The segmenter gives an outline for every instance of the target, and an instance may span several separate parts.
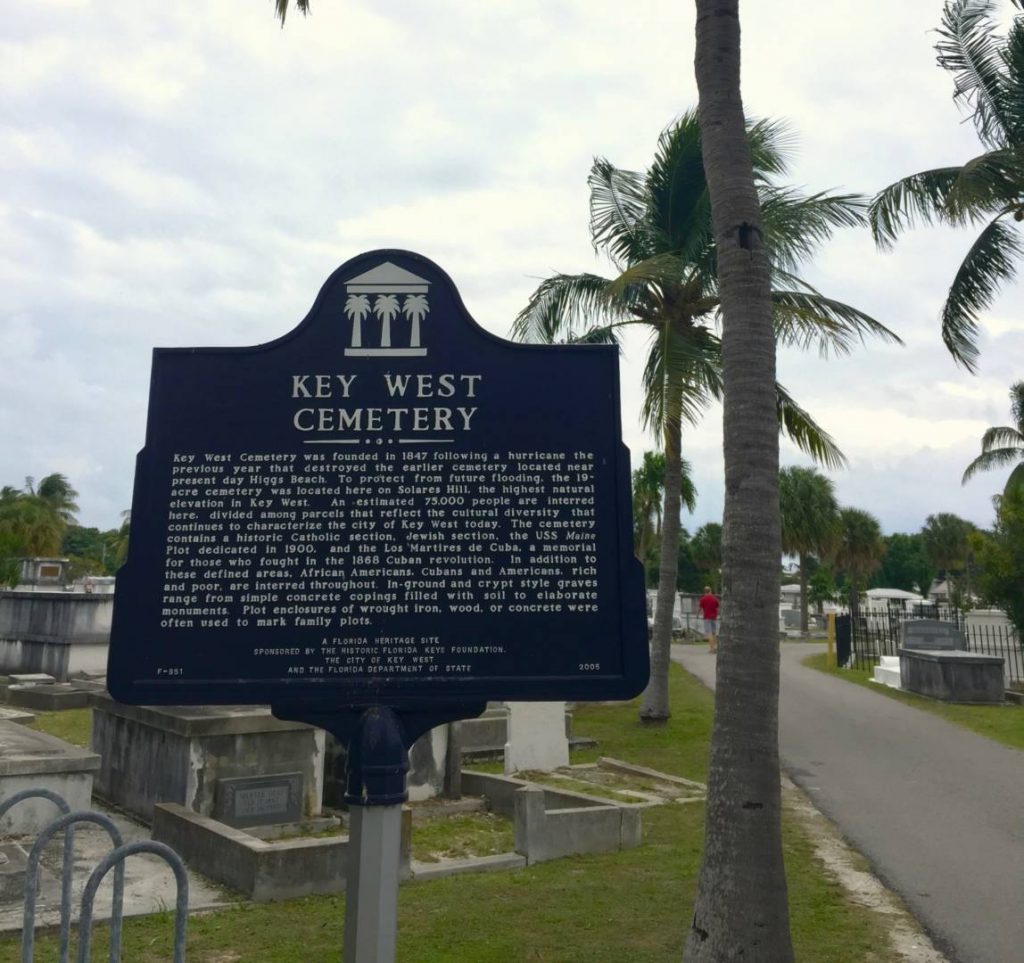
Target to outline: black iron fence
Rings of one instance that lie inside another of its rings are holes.
[[[848,665],[868,670],[878,663],[881,656],[896,656],[902,644],[904,624],[908,621],[921,618],[937,619],[957,626],[963,634],[968,651],[1002,658],[1004,662],[1004,678],[1007,686],[1024,684],[1024,648],[1020,635],[1012,625],[1005,623],[988,623],[974,620],[958,609],[948,606],[930,604],[918,611],[907,612],[895,608],[863,610],[850,618],[851,640],[851,651]]]

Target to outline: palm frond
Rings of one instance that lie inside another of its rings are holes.
[[[783,175],[788,172],[796,144],[796,135],[787,122],[768,119],[748,120],[747,134],[755,180],[759,184],[769,183],[773,177]]]
[[[781,429],[800,449],[810,456],[819,464],[835,471],[846,466],[847,462],[845,457],[834,440],[822,427],[818,425],[807,411],[798,405],[786,389],[781,384],[776,383],[777,412]]]
[[[759,191],[764,232],[767,252],[773,264],[791,269],[811,257],[821,243],[829,239],[836,227],[859,227],[866,222],[868,198],[855,194],[831,194],[822,192],[803,197],[796,189],[765,186]]]
[[[674,331],[670,325],[653,331],[643,376],[644,398],[641,413],[644,426],[661,433],[668,421],[679,419],[695,425],[713,399],[720,398],[722,393],[720,340],[712,332],[701,326],[694,326],[683,332]]]
[[[609,298],[608,289],[612,282],[605,278],[590,274],[571,275],[557,274],[543,281],[534,292],[525,308],[515,318],[512,328],[512,338],[517,341],[547,343],[579,340],[583,334],[597,328],[606,327],[629,316],[631,291],[625,291],[616,299]]]
[[[997,447],[1014,448],[1023,459],[1024,457],[1024,435],[1014,427],[1008,426],[995,426],[987,430],[982,437],[982,451],[987,452]]]
[[[647,203],[643,174],[617,168],[604,158],[595,157],[587,182],[590,189],[590,229],[592,243],[596,253],[604,249],[619,269],[645,256],[649,248],[645,226]]]
[[[944,220],[957,225],[976,222],[989,217],[1006,206],[1019,203],[1024,185],[1024,150],[1020,145],[995,149],[970,160],[961,169],[959,175],[953,183],[945,199]]]
[[[1016,261],[1024,252],[1020,238],[1014,230],[1001,222],[997,216],[980,234],[964,259],[952,284],[942,311],[942,338],[955,360],[971,372],[975,370],[977,355],[977,321],[979,312],[991,305],[1000,285],[1013,280],[1016,272]]]
[[[631,265],[610,283],[608,291],[610,297],[617,298],[632,287],[641,286],[645,287],[656,286],[664,287],[677,286],[685,282],[687,275],[692,269],[688,260],[673,253],[660,253]]]
[[[954,74],[954,101],[969,109],[980,139],[989,146],[1005,145],[1008,135],[1004,107],[1006,79],[1005,66],[992,15],[994,4],[991,0],[948,0],[943,10],[942,23],[937,32],[941,38],[936,45],[938,65]]]
[[[869,206],[868,219],[875,242],[882,249],[890,248],[900,232],[919,223],[929,224],[946,220],[946,200],[962,170],[961,166],[928,170],[908,176],[888,186],[878,193]]]
[[[962,484],[966,484],[978,472],[998,469],[1015,463],[1021,460],[1024,454],[1020,448],[993,448],[982,453],[969,464],[962,477]]]
[[[289,0],[275,0],[275,12],[276,16],[280,21],[283,28],[290,3]],[[296,0],[296,7],[301,14],[308,15],[309,11],[309,0]]]
[[[832,355],[848,354],[858,343],[863,343],[868,336],[875,336],[889,343],[903,344],[898,335],[872,317],[849,305],[823,296],[811,289],[772,291],[773,313],[777,342],[782,345],[793,346],[806,350],[816,346],[822,358]]]
[[[1017,429],[1024,435],[1024,381],[1018,381],[1011,385],[1009,393],[1011,401],[1011,411],[1014,423]]]
[[[1007,34],[1006,43],[1002,53],[1006,68],[1006,82],[1004,92],[1004,116],[1013,142],[1020,145],[1024,137],[1024,15],[1015,19]],[[1024,12],[1024,0],[1016,0],[1020,9]]]
[[[704,171],[699,124],[696,111],[687,111],[660,135],[653,162],[647,174],[646,191],[649,199],[648,220],[650,228],[659,237],[659,250],[679,251],[693,247],[695,238],[708,234],[711,228],[710,200]]]

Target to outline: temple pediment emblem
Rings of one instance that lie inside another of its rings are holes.
[[[425,356],[428,350],[421,345],[421,324],[429,313],[428,291],[429,282],[387,260],[347,282],[344,313],[352,325],[350,344],[343,353],[348,356]],[[408,340],[402,337],[408,324]],[[393,344],[393,338],[397,333],[399,344]]]

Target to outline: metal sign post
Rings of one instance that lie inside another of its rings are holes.
[[[386,707],[357,708],[342,712],[298,706],[272,706],[276,718],[307,723],[331,732],[347,746],[346,787],[345,800],[349,807],[349,852],[346,878],[344,948],[343,963],[392,963],[395,959],[402,806],[407,799],[406,776],[409,769],[408,751],[417,738],[438,725],[480,715],[487,706],[483,704],[456,704],[424,710],[409,709],[396,711]]]

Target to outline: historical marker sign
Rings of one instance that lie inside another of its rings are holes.
[[[648,662],[642,572],[632,550],[628,453],[621,443],[617,353],[612,346],[518,346],[491,335],[470,319],[450,279],[432,262],[406,251],[378,251],[353,259],[329,277],[307,317],[290,335],[252,348],[155,349],[145,449],[138,455],[129,556],[117,579],[108,681],[114,697],[128,703],[301,703],[408,706],[467,700],[624,698],[636,694],[648,680]]]

